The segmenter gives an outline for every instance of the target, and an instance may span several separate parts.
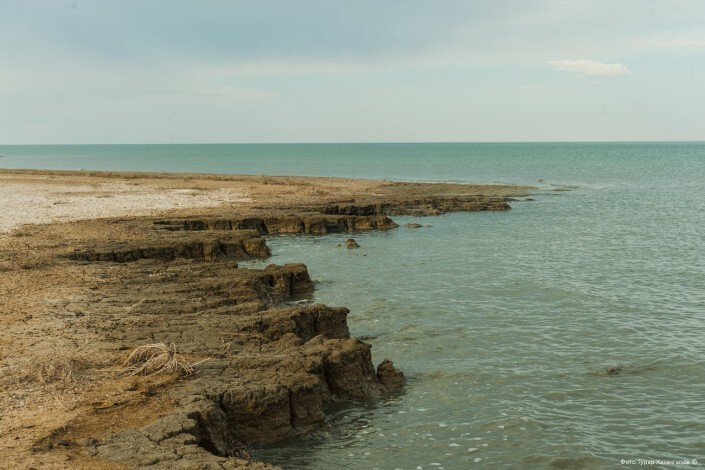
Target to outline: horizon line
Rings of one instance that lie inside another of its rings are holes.
[[[171,145],[372,145],[401,145],[424,144],[609,144],[664,143],[705,143],[705,140],[567,140],[525,141],[520,140],[512,141],[505,141],[366,141],[339,141],[283,142],[264,142],[260,141],[246,142],[164,142],[108,143],[45,143],[35,144],[31,143],[9,144],[0,144],[0,147],[39,146],[99,146],[103,145],[107,146],[130,145],[136,146],[141,145],[148,146]]]

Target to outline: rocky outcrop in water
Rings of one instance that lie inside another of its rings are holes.
[[[56,290],[68,300],[45,296],[51,302],[41,308],[47,332],[60,327],[62,344],[76,345],[116,367],[136,347],[152,343],[172,344],[196,368],[193,375],[165,379],[137,378],[122,385],[111,385],[109,398],[95,390],[96,402],[85,401],[73,420],[36,445],[37,452],[59,447],[75,450],[74,454],[140,468],[271,468],[265,464],[248,461],[247,446],[252,443],[272,443],[327,429],[326,408],[331,404],[381,399],[402,389],[405,376],[387,359],[374,368],[369,344],[350,336],[347,324],[348,309],[309,303],[314,285],[304,264],[272,265],[260,270],[240,268],[238,261],[266,258],[271,254],[263,237],[286,233],[321,234],[393,229],[398,226],[388,216],[392,214],[431,215],[452,211],[505,211],[507,198],[459,194],[463,187],[454,187],[437,196],[435,185],[409,186],[412,191],[402,184],[390,184],[348,201],[318,198],[315,205],[294,205],[245,212],[231,208],[156,220],[138,218],[96,222],[100,240],[84,235],[55,243],[52,253],[72,279],[67,285],[73,290]],[[88,385],[98,373],[94,370],[81,370]],[[105,423],[117,423],[108,431]],[[346,245],[358,246],[352,238]],[[39,331],[31,324],[30,334]],[[395,191],[391,197],[383,191]]]
[[[252,343],[238,351],[231,350],[226,357],[212,360],[200,367],[198,377],[179,387],[179,396],[184,397],[180,409],[140,430],[131,430],[100,441],[86,441],[87,453],[141,467],[208,464],[224,463],[223,457],[246,457],[246,449],[241,442],[271,442],[299,436],[327,427],[324,408],[327,403],[345,400],[366,400],[400,388],[404,380],[380,380],[371,363],[369,345],[349,337],[344,318],[346,309],[331,309],[322,305],[308,308],[285,309],[280,312],[269,312],[260,329],[265,332],[257,347],[257,359],[253,361]],[[395,373],[386,365],[387,375]]]
[[[102,439],[94,438],[83,440],[84,453],[138,467],[168,468],[246,464],[246,443],[272,442],[301,436],[327,427],[325,408],[328,403],[372,399],[399,389],[404,381],[384,379],[394,372],[381,375],[372,365],[370,345],[349,336],[346,308],[321,305],[287,306],[282,303],[309,295],[314,287],[304,264],[271,265],[262,270],[240,269],[235,261],[268,251],[247,249],[248,243],[266,246],[257,231],[155,231],[149,232],[154,239],[130,243],[80,250],[69,255],[70,260],[85,262],[99,280],[109,276],[118,282],[103,284],[96,294],[73,305],[85,315],[75,320],[77,332],[84,328],[102,332],[102,340],[121,351],[157,341],[176,344],[181,353],[208,360],[196,366],[196,374],[171,386],[170,393],[177,405],[171,414],[140,429],[131,429]],[[64,439],[60,432],[53,441],[60,442]]]
[[[306,234],[321,235],[331,233],[341,233],[358,231],[385,230],[396,228],[397,224],[385,216],[335,216],[316,214],[314,215],[272,216],[260,218],[256,217],[236,218],[167,219],[155,221],[155,225],[166,230],[185,230],[189,231],[212,230],[256,230],[262,235],[293,234]]]
[[[416,199],[410,199],[394,200],[377,203],[332,204],[319,209],[323,214],[329,214],[355,216],[394,215],[436,215],[448,212],[455,212],[464,211],[468,212],[489,211],[506,211],[511,209],[507,202],[509,199],[504,197],[468,196],[439,196]]]
[[[403,373],[395,368],[393,363],[391,360],[385,359],[377,368],[376,372],[379,382],[385,386],[388,390],[397,390],[401,388],[405,382],[405,378]]]
[[[173,231],[234,230],[256,230],[262,235],[291,234],[299,233],[321,235],[331,233],[340,233],[376,230],[388,230],[396,228],[397,224],[387,216],[394,215],[436,215],[448,212],[506,211],[511,209],[507,202],[511,198],[470,195],[471,196],[434,196],[412,199],[405,198],[395,199],[384,198],[383,202],[367,203],[363,201],[359,203],[333,204],[321,206],[292,208],[298,213],[277,214],[260,217],[217,217],[174,219],[163,219],[153,222],[159,228]]]

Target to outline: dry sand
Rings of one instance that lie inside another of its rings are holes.
[[[352,197],[385,187],[390,183],[377,181],[327,178],[226,175],[202,174],[135,173],[32,170],[0,170],[0,235],[26,224],[43,224],[91,219],[136,216],[163,216],[181,214],[221,207],[238,208],[250,212],[264,208],[296,206]]]
[[[71,178],[50,178],[46,176],[7,175],[0,175],[0,233],[10,231],[24,224],[39,224],[111,217],[138,216],[152,215],[175,209],[204,208],[250,201],[242,191],[230,189],[159,188],[153,185],[134,182],[117,182],[95,179],[87,184]]]

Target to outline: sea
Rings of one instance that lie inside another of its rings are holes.
[[[309,144],[0,146],[1,168],[27,168],[331,176],[413,181],[440,181],[534,185],[531,197],[517,198],[509,212],[455,213],[429,217],[395,217],[401,227],[390,231],[353,234],[361,248],[353,250],[338,247],[350,234],[272,237],[267,241],[274,253],[268,263],[304,262],[317,285],[313,294],[296,302],[347,306],[351,334],[371,343],[375,365],[388,357],[408,380],[403,393],[368,403],[341,404],[329,411],[330,430],[298,440],[254,449],[255,456],[289,469],[618,468],[690,468],[705,464],[705,142],[627,142],[623,143],[491,143]],[[421,229],[404,227],[409,222],[422,224]]]

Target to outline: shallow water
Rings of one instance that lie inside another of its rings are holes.
[[[274,263],[304,262],[317,283],[310,301],[350,307],[349,324],[353,336],[370,335],[375,364],[389,357],[409,378],[404,394],[377,402],[349,407],[331,414],[332,430],[296,442],[256,451],[257,455],[288,468],[452,468],[512,466],[573,468],[619,467],[622,460],[705,460],[705,339],[702,332],[705,325],[705,144],[654,144],[392,144],[376,146],[265,147],[257,149],[265,160],[240,165],[254,173],[389,177],[413,180],[494,181],[537,184],[541,187],[533,201],[512,202],[513,210],[506,213],[459,213],[427,218],[396,218],[400,228],[387,232],[354,234],[362,248],[353,250],[337,247],[348,235],[274,237],[269,240]],[[169,168],[227,172],[246,160],[247,150],[240,148],[228,157],[200,160],[176,157]],[[96,162],[105,169],[150,169],[145,167],[111,168],[110,157]],[[403,227],[407,221],[431,225],[417,230]],[[608,367],[620,368],[616,375],[607,374]]]
[[[352,307],[349,319],[352,335],[371,335],[375,363],[390,357],[409,379],[404,395],[371,406],[349,409],[333,418],[333,433],[312,438],[304,450],[300,443],[266,450],[260,455],[288,468],[434,468],[465,468],[469,463],[506,464],[565,467],[615,465],[622,459],[700,458],[704,452],[705,421],[702,324],[705,301],[702,257],[686,263],[662,253],[661,241],[634,234],[627,226],[622,235],[577,227],[571,218],[589,216],[576,210],[576,200],[589,199],[592,190],[577,189],[568,195],[539,197],[533,202],[516,203],[511,213],[454,214],[422,219],[397,218],[402,225],[408,221],[431,223],[432,227],[355,235],[362,248],[350,251],[336,246],[344,236],[272,238],[273,262],[305,261],[315,279],[321,279],[311,301]],[[536,220],[547,211],[553,213],[553,223]],[[621,368],[617,375],[607,375],[608,367]]]
[[[705,387],[703,326],[705,322],[705,258],[703,247],[705,223],[701,189],[681,178],[678,183],[653,181],[648,176],[637,181],[573,184],[570,192],[549,192],[530,201],[515,202],[510,213],[451,214],[432,218],[396,218],[402,227],[387,233],[356,234],[360,250],[337,248],[345,236],[272,238],[269,243],[274,248],[273,262],[303,261],[319,283],[312,301],[351,307],[349,322],[353,335],[371,335],[375,363],[389,357],[410,379],[403,396],[336,415],[333,433],[312,438],[304,450],[299,443],[263,451],[260,455],[288,468],[466,468],[470,465],[565,468],[618,466],[623,459],[705,460]],[[402,225],[413,221],[432,226],[412,230]],[[619,368],[619,374],[607,374],[609,367]]]

